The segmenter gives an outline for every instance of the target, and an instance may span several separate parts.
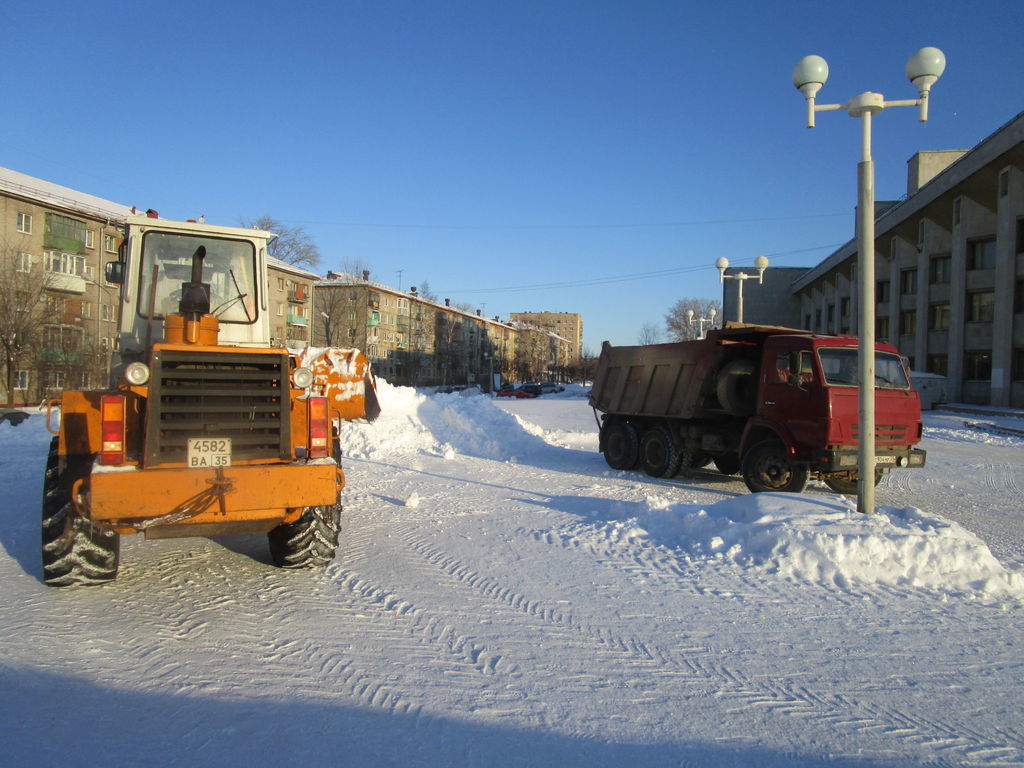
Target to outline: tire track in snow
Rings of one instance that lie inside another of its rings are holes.
[[[804,685],[780,680],[770,681],[752,680],[741,672],[720,663],[718,650],[705,646],[669,650],[647,641],[581,620],[570,611],[544,604],[470,567],[442,547],[432,543],[409,529],[400,533],[407,546],[425,561],[460,584],[477,592],[489,600],[546,625],[565,630],[592,648],[580,648],[580,653],[592,653],[595,648],[621,662],[672,676],[684,684],[717,691],[716,695],[738,702],[731,712],[759,706],[778,715],[814,721],[826,727],[867,734],[875,734],[957,755],[949,765],[961,764],[962,759],[982,759],[991,764],[1016,764],[1024,755],[1024,742],[1008,734],[1007,743],[999,743],[981,732],[935,719],[920,718],[875,702],[866,702],[847,696],[814,691]]]

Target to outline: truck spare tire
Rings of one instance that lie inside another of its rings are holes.
[[[738,359],[728,363],[718,372],[716,383],[716,393],[720,404],[723,409],[733,415],[742,416],[752,415],[756,409],[756,393],[757,389],[756,368],[755,364],[748,360]]]

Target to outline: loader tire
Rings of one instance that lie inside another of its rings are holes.
[[[730,414],[738,416],[750,416],[756,411],[757,380],[755,364],[749,360],[737,359],[728,363],[719,371],[716,382],[716,393],[721,407]]]
[[[116,577],[119,564],[120,537],[117,533],[99,528],[75,513],[71,501],[69,472],[61,469],[57,446],[58,438],[54,437],[51,444],[44,477],[41,532],[43,580],[48,586],[96,585],[108,582]]]
[[[657,426],[646,431],[641,439],[639,448],[641,465],[645,473],[652,477],[674,477],[679,470],[682,454],[680,450],[676,445],[669,429],[663,426]]]
[[[603,428],[601,438],[602,448],[607,463],[611,468],[619,470],[630,470],[636,467],[640,457],[639,440],[636,428],[628,422],[618,419],[607,421]]]
[[[267,533],[271,559],[276,566],[289,569],[323,567],[328,565],[334,558],[339,540],[341,508],[340,503],[332,506],[321,506],[307,507],[296,522],[279,525]]]

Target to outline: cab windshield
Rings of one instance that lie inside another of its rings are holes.
[[[251,324],[256,321],[255,272],[255,249],[250,241],[226,239],[164,232],[146,232],[143,238],[142,261],[139,285],[138,312],[142,317],[149,317],[154,271],[156,276],[154,317],[163,317],[177,312],[183,284],[191,281],[192,259],[199,246],[205,246],[206,254],[203,263],[202,282],[210,284],[210,312],[222,322]]]
[[[818,355],[826,384],[833,386],[855,386],[859,384],[858,352],[857,348],[819,348]],[[910,385],[901,358],[891,353],[875,351],[875,387],[882,389],[909,389]]]

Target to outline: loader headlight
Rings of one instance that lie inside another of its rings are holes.
[[[306,389],[313,383],[314,377],[313,372],[309,369],[305,367],[299,367],[292,372],[292,380],[295,387],[301,389]]]
[[[148,366],[140,362],[133,362],[126,367],[124,375],[126,380],[131,384],[135,386],[141,386],[148,382],[150,377],[150,370]]]

